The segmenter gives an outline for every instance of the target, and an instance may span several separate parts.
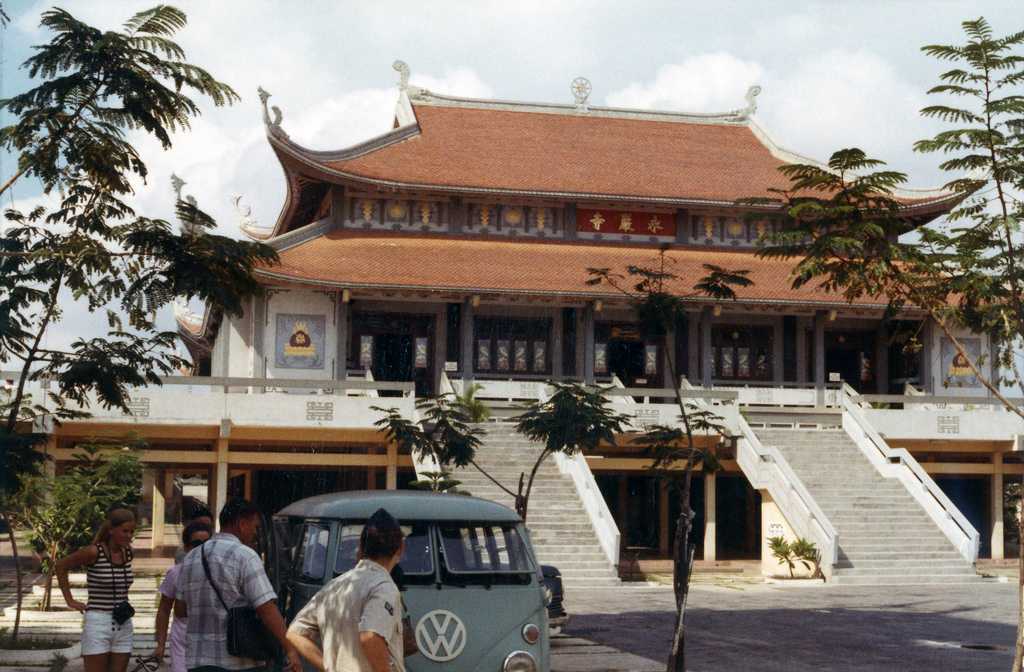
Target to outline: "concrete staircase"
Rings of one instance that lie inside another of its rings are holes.
[[[763,444],[776,446],[837,530],[839,541],[838,559],[833,580],[840,585],[931,584],[972,582],[980,580],[972,564],[966,561],[899,481],[882,477],[844,430],[758,429],[754,431]]]
[[[538,470],[530,498],[527,524],[535,551],[541,563],[559,568],[565,586],[606,586],[619,584],[617,569],[607,559],[571,478],[561,474],[551,456]],[[541,448],[515,432],[511,423],[496,422],[481,426],[487,432],[483,444],[477,452],[477,464],[511,491],[516,490],[520,473],[528,474]],[[454,472],[453,477],[461,482],[460,488],[476,496],[514,508],[514,498],[503,491],[476,469],[471,466]]]

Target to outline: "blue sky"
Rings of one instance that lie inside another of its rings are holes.
[[[397,90],[391,63],[398,57],[411,64],[411,83],[449,94],[570,103],[569,81],[581,74],[593,81],[593,103],[690,111],[721,111],[741,107],[748,85],[762,84],[757,120],[777,143],[799,153],[824,160],[832,150],[855,145],[911,174],[910,187],[938,186],[947,178],[937,168],[938,157],[914,154],[910,145],[940,128],[917,115],[944,66],[919,52],[922,44],[961,40],[960,21],[984,15],[1000,34],[1024,29],[1021,1],[948,2],[921,0],[798,2],[562,2],[555,0],[448,2],[285,2],[220,0],[174,3],[188,13],[190,24],[179,37],[191,60],[236,88],[243,100],[227,110],[205,105],[203,116],[165,152],[147,138],[139,143],[152,175],[147,184],[137,185],[136,207],[149,216],[172,216],[171,171],[177,172],[227,235],[238,235],[231,197],[238,193],[261,222],[274,222],[284,195],[281,171],[264,138],[255,88],[262,84],[284,112],[284,128],[297,141],[313,148],[336,149],[388,130]],[[38,15],[53,2],[4,2],[12,20],[3,42],[3,95],[18,93],[30,85],[18,66],[47,35],[38,29]],[[123,0],[59,3],[61,7],[102,28],[116,28],[131,14],[154,3]],[[96,328],[80,308],[69,304],[61,341]],[[38,202],[38,185],[19,183],[13,196],[22,205]],[[4,157],[0,173],[11,170],[12,157]]]

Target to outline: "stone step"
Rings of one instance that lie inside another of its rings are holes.
[[[926,574],[885,576],[847,576],[838,574],[833,577],[832,582],[837,585],[844,586],[880,586],[891,585],[895,586],[928,585],[940,584],[945,585],[973,584],[983,582],[982,578],[976,575],[930,575]]]

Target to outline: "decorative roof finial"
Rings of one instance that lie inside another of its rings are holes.
[[[281,127],[283,115],[279,107],[270,105],[270,109],[273,113],[273,119],[271,119],[267,103],[272,94],[271,94],[259,86],[257,90],[263,109],[263,119],[266,126],[274,133],[286,137],[288,136]]]
[[[401,60],[395,60],[392,66],[394,70],[398,72],[400,76],[399,87],[400,91],[405,91],[408,87],[410,75],[410,68],[408,64]]]
[[[252,215],[252,207],[241,203],[242,195],[234,195],[231,200],[239,217],[239,227],[248,237],[258,240],[264,240],[270,237],[272,230],[261,226],[258,220]]]
[[[176,197],[176,201],[180,201],[182,198],[181,194],[182,188],[187,184],[183,179],[176,175],[177,174],[172,173],[170,180],[172,187]]]
[[[757,108],[756,98],[762,92],[762,87],[758,85],[753,85],[749,87],[745,97],[748,106],[739,112],[739,117],[748,118],[756,112]]]
[[[571,91],[574,97],[577,108],[585,111],[592,88],[591,82],[586,77],[578,76],[571,83]]]

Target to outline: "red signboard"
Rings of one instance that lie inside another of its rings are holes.
[[[676,224],[673,214],[633,211],[577,209],[577,231],[613,235],[628,235],[642,237],[654,236],[672,238],[676,236]]]

